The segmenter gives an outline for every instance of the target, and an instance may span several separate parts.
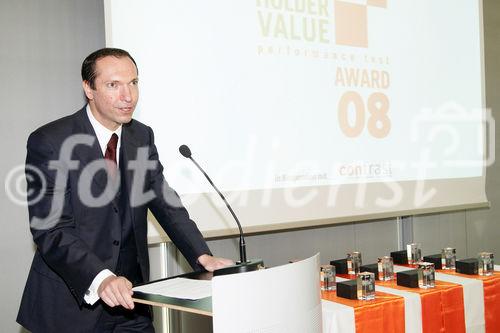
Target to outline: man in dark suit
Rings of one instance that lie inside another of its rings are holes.
[[[73,114],[45,125],[33,132],[28,139],[26,168],[28,183],[30,226],[36,249],[17,319],[20,324],[34,332],[154,332],[148,307],[134,304],[131,297],[133,284],[149,281],[149,264],[147,242],[147,211],[150,210],[193,268],[211,271],[232,264],[230,260],[212,256],[201,234],[183,206],[178,196],[167,184],[163,176],[151,128],[131,118],[138,100],[138,71],[134,60],[125,50],[106,48],[94,52],[85,59],[82,66],[83,88],[88,101],[87,106]]]

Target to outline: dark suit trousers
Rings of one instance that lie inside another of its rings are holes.
[[[136,303],[134,310],[127,310],[122,307],[111,308],[105,305],[101,316],[96,326],[95,333],[122,333],[135,332],[154,333],[155,331],[153,325],[149,306]]]

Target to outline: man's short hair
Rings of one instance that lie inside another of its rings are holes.
[[[135,61],[131,55],[126,51],[122,49],[116,48],[102,48],[92,53],[86,57],[82,64],[81,72],[82,80],[88,82],[89,86],[93,89],[95,89],[95,78],[97,74],[96,71],[96,62],[100,59],[109,56],[113,56],[119,58],[128,57],[134,64],[137,71],[137,65]]]

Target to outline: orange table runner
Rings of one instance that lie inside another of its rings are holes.
[[[366,333],[381,332],[394,333],[405,332],[404,298],[399,296],[394,295],[381,292],[376,292],[376,297],[374,300],[366,301],[352,300],[344,298],[338,297],[335,291],[322,291],[322,299],[349,306],[354,308],[356,333]]]
[[[422,325],[423,333],[438,332],[465,332],[465,316],[462,285],[440,281],[436,281],[435,288],[426,289],[414,288],[399,286],[394,279],[393,281],[376,281],[376,285],[378,285],[390,288],[412,292],[420,294],[422,307]]]
[[[440,281],[436,281],[436,287],[430,289],[410,288],[397,285],[396,279],[392,281],[376,281],[376,285],[420,294],[422,307],[422,327],[423,333],[440,332],[465,332],[465,314],[462,285]],[[340,274],[337,276],[348,279],[354,279],[356,275]]]
[[[436,270],[440,273],[462,277],[478,279],[483,281],[485,318],[486,333],[495,333],[500,331],[500,272],[495,271],[493,275],[491,276],[470,275],[462,274],[447,270]]]

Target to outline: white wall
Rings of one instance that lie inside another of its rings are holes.
[[[4,185],[7,173],[14,168],[23,165],[26,153],[25,145],[29,133],[44,123],[75,111],[82,106],[84,102],[81,90],[80,69],[81,63],[85,56],[96,49],[104,46],[104,32],[103,4],[101,0],[72,1],[62,0],[0,0],[0,108],[1,116],[0,129],[1,141],[0,177]],[[20,327],[15,321],[19,304],[34,250],[28,227],[27,208],[13,203],[2,189],[0,193],[1,230],[0,237],[0,262],[2,267],[0,277],[0,293],[2,297],[0,304],[0,332],[18,332]]]

